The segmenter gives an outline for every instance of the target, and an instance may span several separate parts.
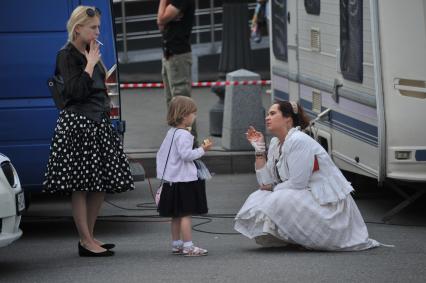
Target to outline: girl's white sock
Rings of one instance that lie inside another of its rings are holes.
[[[181,240],[173,240],[172,242],[172,246],[175,247],[181,247],[183,245],[183,241]]]
[[[193,242],[191,241],[186,241],[188,242],[184,242],[183,245],[184,248],[189,248],[189,247],[193,246]]]

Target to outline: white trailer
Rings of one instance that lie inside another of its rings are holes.
[[[426,183],[426,0],[321,0],[269,0],[270,22],[271,74],[273,99],[298,101],[313,119],[326,110],[327,115],[315,122],[311,132],[327,150],[335,162],[341,169],[377,179],[380,185],[385,182],[404,196],[406,200],[387,214],[383,219],[388,220],[391,216],[426,192],[426,187],[412,195],[405,194],[396,184],[400,182],[414,184],[416,188],[421,188],[420,184]]]

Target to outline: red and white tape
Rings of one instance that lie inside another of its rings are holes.
[[[207,87],[218,86],[239,85],[270,85],[272,81],[268,80],[249,80],[245,81],[229,81],[207,82],[194,82],[192,83],[192,87]],[[139,88],[163,88],[163,83],[122,83],[124,84],[120,84],[120,88],[124,89]]]

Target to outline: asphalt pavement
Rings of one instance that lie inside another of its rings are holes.
[[[392,199],[371,198],[357,199],[357,203],[366,221],[371,237],[385,244],[393,244],[394,248],[382,247],[360,252],[322,252],[280,248],[276,249],[261,248],[251,240],[234,232],[233,227],[233,217],[249,194],[256,189],[254,174],[219,174],[207,183],[207,189],[210,217],[192,219],[194,224],[206,223],[194,228],[193,237],[195,243],[209,250],[209,256],[198,258],[187,258],[170,254],[169,219],[157,217],[150,191],[150,185],[155,188],[159,180],[147,180],[136,183],[136,191],[108,196],[96,229],[98,239],[117,244],[115,256],[110,258],[79,258],[77,254],[77,236],[71,217],[69,198],[38,196],[22,222],[23,237],[11,245],[0,250],[0,282],[199,282],[424,282],[426,277],[426,244],[424,240],[426,233],[425,213],[420,207],[405,210],[396,216],[389,225],[381,223],[381,217],[397,201]]]

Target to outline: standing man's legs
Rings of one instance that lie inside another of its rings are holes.
[[[167,59],[163,58],[162,74],[167,105],[168,107],[170,102],[173,97],[179,95],[184,96],[191,97],[192,83],[192,56],[191,52],[182,54],[174,55]],[[197,137],[196,122],[194,121],[191,132],[194,136],[195,143],[197,141]]]
[[[167,107],[168,109],[172,96],[171,87],[168,74],[171,72],[167,71],[170,69],[170,65],[169,61],[165,58],[163,56],[162,63],[162,76],[164,87],[164,91],[166,99]]]

